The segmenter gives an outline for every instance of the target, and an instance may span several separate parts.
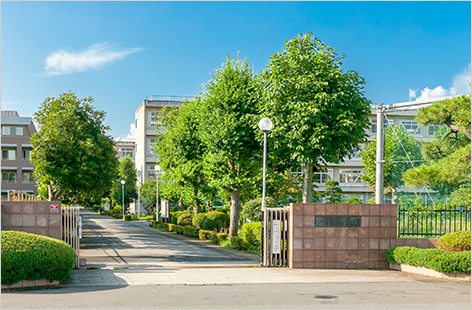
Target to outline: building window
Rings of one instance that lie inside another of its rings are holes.
[[[428,135],[430,136],[434,136],[434,133],[439,130],[439,128],[443,125],[431,125],[433,126],[428,126]]]
[[[410,120],[405,120],[401,121],[401,127],[403,127],[406,131],[406,132],[410,133],[414,135],[422,135],[423,131],[422,132],[422,128],[416,121]]]
[[[32,150],[23,150],[23,160],[30,160],[31,156]]]
[[[148,154],[152,154],[153,155],[157,154],[157,153],[154,146],[157,140],[157,138],[149,138],[148,141],[148,150],[149,150]]]
[[[377,119],[370,119],[371,125],[370,129],[370,133],[375,134],[377,129]],[[385,119],[384,122],[384,130],[388,125],[389,127],[389,124],[393,126],[394,124],[394,120],[388,120],[388,123]]]
[[[16,183],[16,172],[2,172],[2,183]]]
[[[2,134],[5,135],[23,135],[23,127],[10,127],[5,126],[3,129]]]
[[[22,175],[22,183],[33,183],[33,173],[31,172],[23,172]]]
[[[303,175],[303,167],[299,166],[297,166],[290,169],[290,170],[292,174],[301,175]]]
[[[156,126],[156,123],[158,123],[157,117],[159,113],[160,112],[150,112],[148,113],[149,119],[149,126],[154,127]]]
[[[130,158],[134,159],[134,149],[132,148],[118,148],[117,151],[117,157],[122,158],[124,158],[126,156],[130,156]]]
[[[340,183],[362,183],[360,177],[363,173],[364,172],[360,169],[341,169],[340,172]]]
[[[16,160],[16,150],[8,149],[2,149],[2,160]]]
[[[325,183],[326,181],[333,180],[334,176],[333,169],[327,169],[326,171],[322,171],[314,172],[313,177],[313,181],[316,183]]]
[[[148,165],[148,178],[151,179],[155,179],[156,175],[155,169],[154,167],[156,166],[152,165]]]

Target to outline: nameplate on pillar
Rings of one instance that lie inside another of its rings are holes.
[[[315,218],[315,227],[361,227],[361,215],[328,215],[324,216],[318,215]]]

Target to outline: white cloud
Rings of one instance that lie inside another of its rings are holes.
[[[130,131],[124,139],[135,139],[136,137],[136,130],[135,125],[136,124],[132,123],[130,125]]]
[[[443,97],[457,95],[465,94],[469,92],[469,83],[471,83],[471,64],[469,63],[468,67],[463,70],[463,72],[458,74],[454,76],[452,85],[449,89],[439,86],[433,89],[426,87],[421,91],[421,96],[417,97],[417,90],[409,89],[409,102],[416,98],[416,100],[424,100]]]
[[[82,52],[70,53],[63,50],[55,52],[46,59],[45,71],[47,75],[62,75],[77,72],[82,72],[91,69],[100,69],[106,64],[123,59],[127,55],[140,51],[143,48],[133,48],[121,50],[112,50],[112,46],[105,43],[101,43],[90,46]]]

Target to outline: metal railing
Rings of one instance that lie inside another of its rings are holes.
[[[424,211],[397,209],[397,237],[416,237],[433,238],[440,237],[448,233],[465,230],[470,232],[471,228],[471,210],[440,210]]]
[[[152,101],[158,101],[177,102],[181,102],[187,99],[190,99],[194,97],[190,96],[176,96],[158,95],[152,95],[149,100]]]
[[[17,190],[9,190],[7,193],[7,200],[10,201],[35,201],[39,200],[38,197],[32,194],[28,194],[28,193]]]
[[[82,226],[80,214],[79,210],[79,206],[62,206],[62,240],[69,244],[73,248],[77,255],[74,268],[79,266],[80,252],[80,240],[82,237]]]
[[[261,229],[262,238],[261,241],[261,250],[262,254],[261,265],[267,267],[284,267],[288,266],[288,252],[289,244],[288,246],[289,238],[288,240],[289,207],[283,208],[263,208],[262,215],[263,219]]]

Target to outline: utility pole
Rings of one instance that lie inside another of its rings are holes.
[[[376,157],[376,166],[375,201],[376,204],[383,204],[383,191],[384,175],[383,171],[384,157],[384,107],[382,104],[378,104],[377,109],[377,124]]]

